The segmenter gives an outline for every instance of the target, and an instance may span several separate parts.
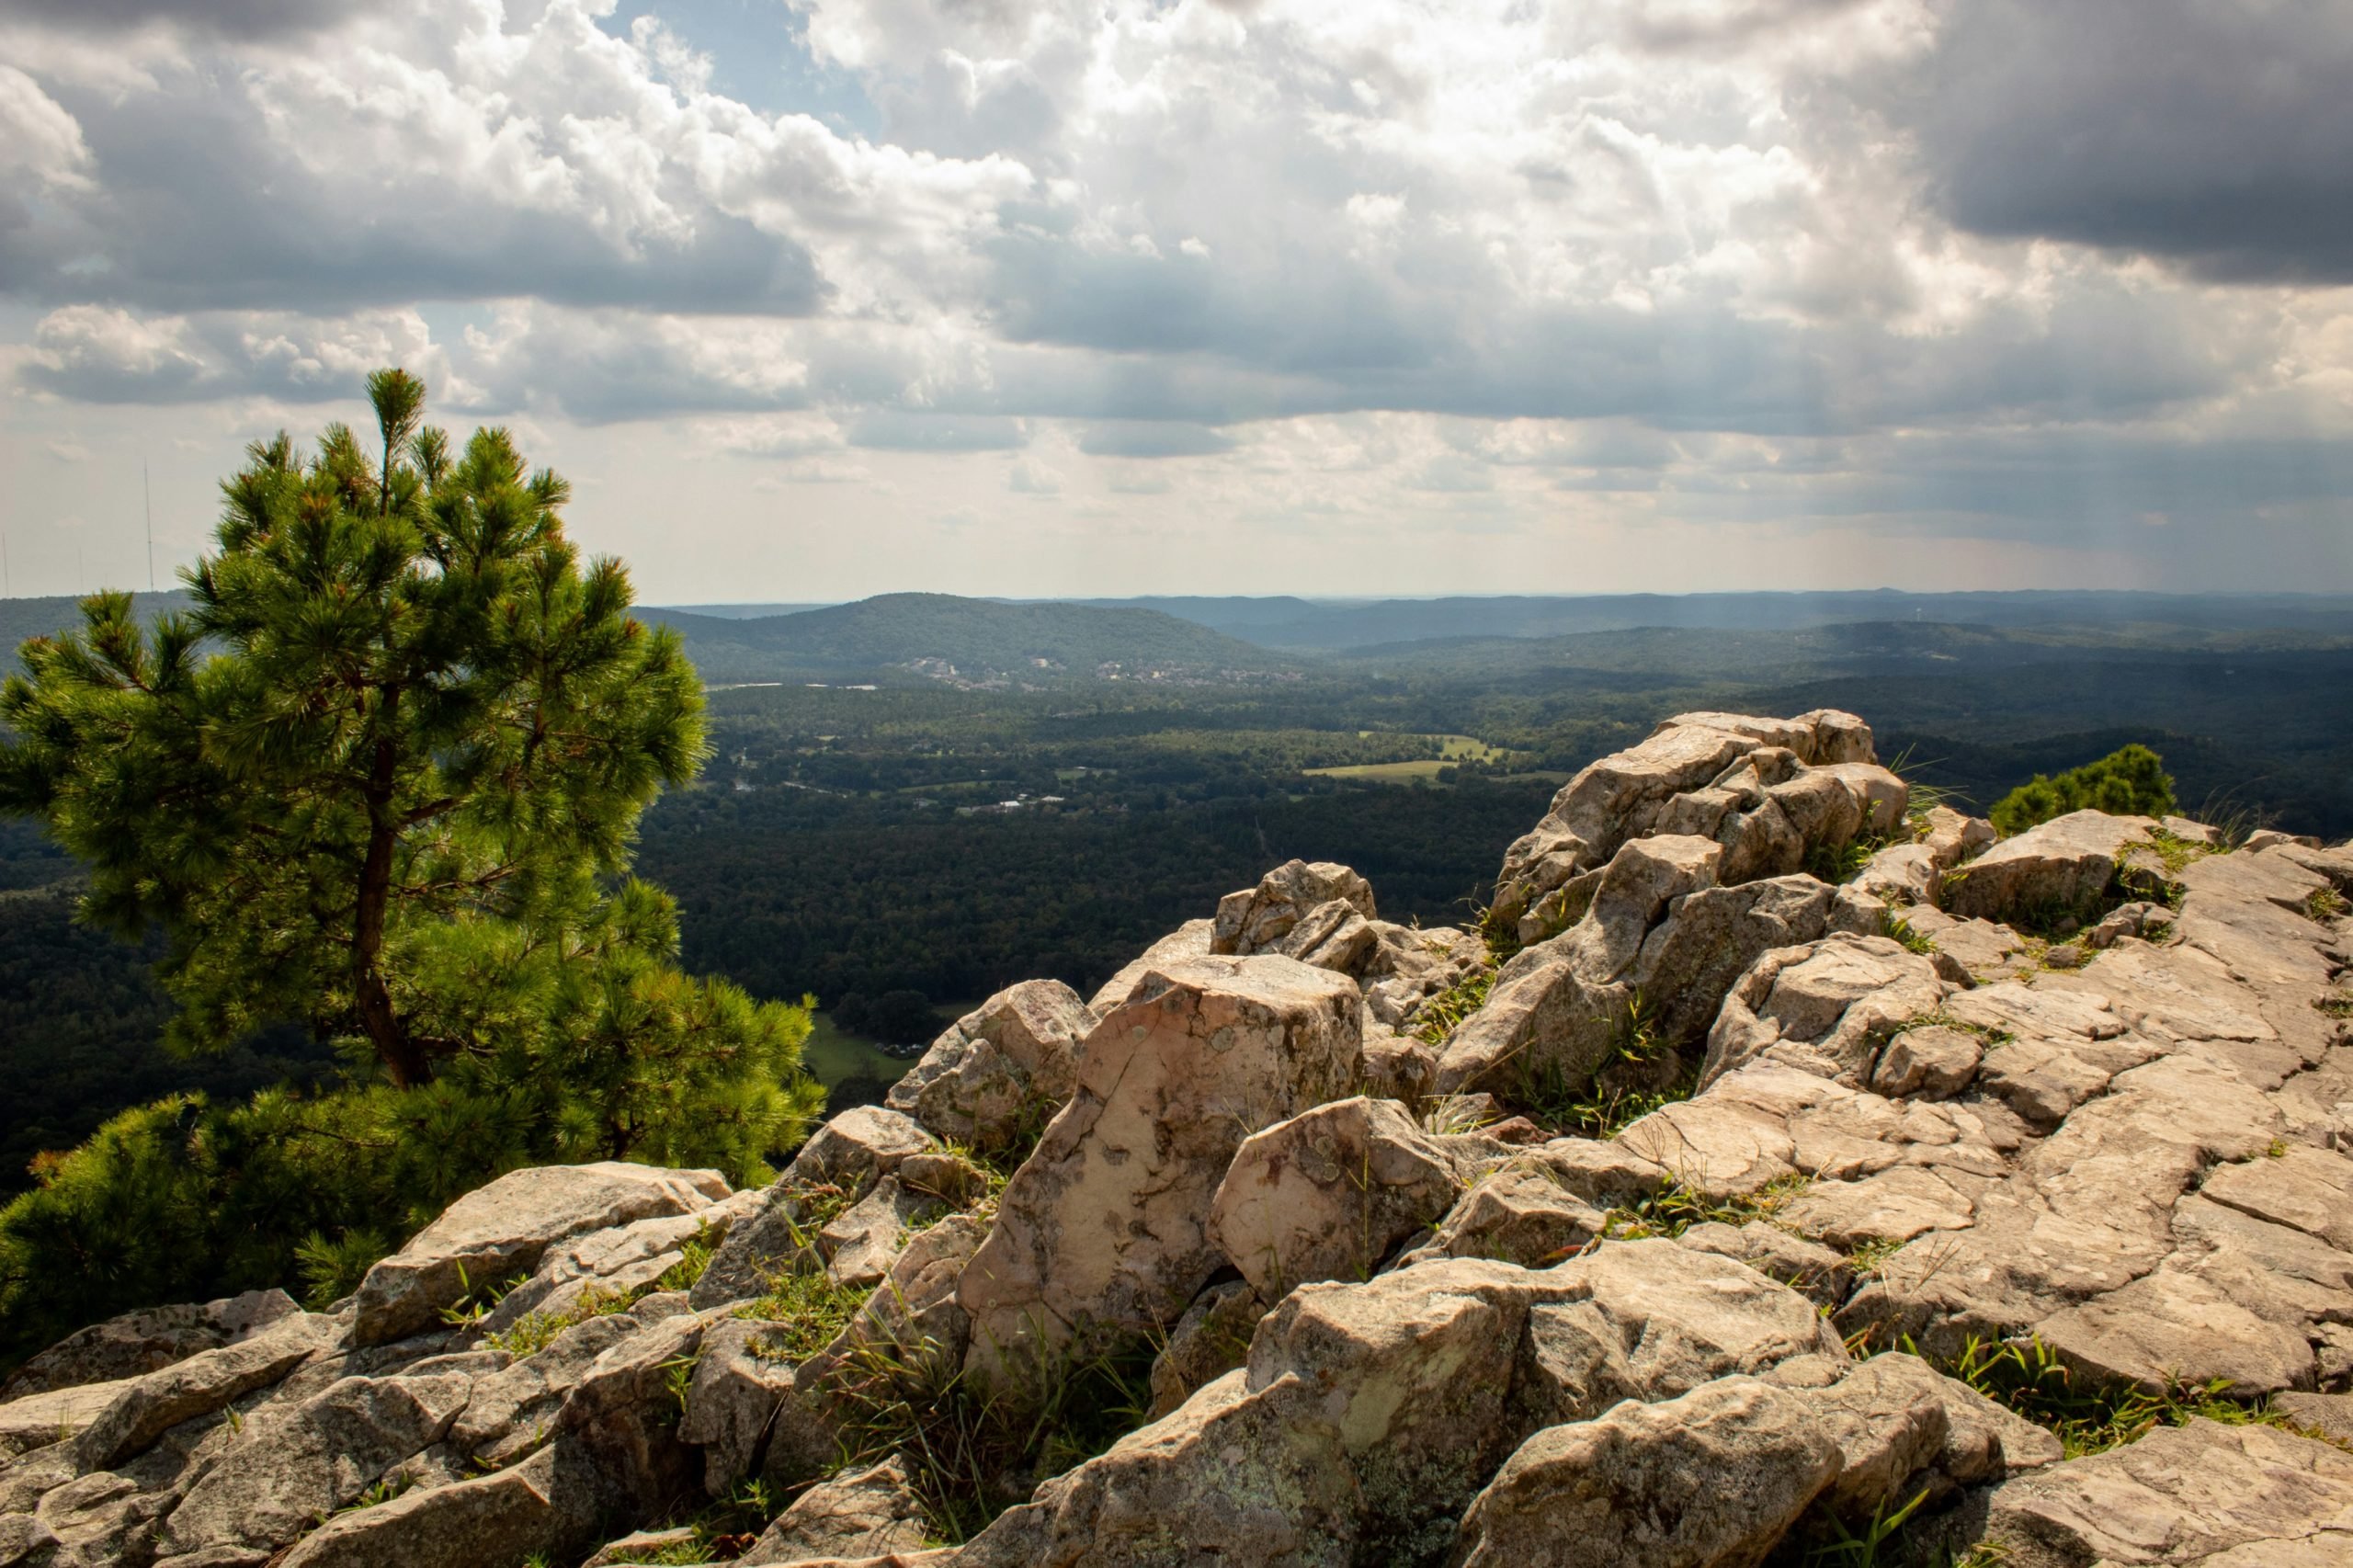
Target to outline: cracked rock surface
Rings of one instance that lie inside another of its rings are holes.
[[[616,1164],[517,1171],[459,1200],[340,1301],[308,1312],[279,1290],[131,1313],[77,1333],[0,1384],[0,1568],[581,1568],[710,1552],[742,1562],[944,1568],[1801,1563],[1885,1515],[1909,1510],[1879,1562],[2044,1568],[2319,1568],[2353,1562],[2353,848],[2081,812],[2008,839],[1944,806],[1915,812],[1859,717],[1827,710],[1788,718],[1690,713],[1572,778],[1499,870],[1500,953],[1475,933],[1393,926],[1348,867],[1290,861],[1154,945],[1088,999],[1051,980],[1011,987],[955,1024],[891,1096],[820,1126],[770,1187],[733,1193],[713,1174]],[[449,1310],[488,1278],[515,1283],[481,1313]],[[1087,1440],[1013,1441],[1025,1420]]]

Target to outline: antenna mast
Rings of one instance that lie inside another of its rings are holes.
[[[145,503],[147,562],[149,570],[151,594],[155,591],[154,565],[153,561],[152,513],[152,486],[147,460],[142,458],[142,488]]]

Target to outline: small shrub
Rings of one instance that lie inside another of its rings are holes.
[[[2100,759],[2050,778],[2038,774],[1996,802],[1988,816],[1996,829],[2006,835],[2016,835],[2052,819],[2079,810],[2093,809],[2117,815],[2165,816],[2177,812],[2171,777],[2165,773],[2160,755],[2146,746],[2132,743]]]
[[[2343,915],[2347,910],[2347,902],[2334,887],[2324,887],[2313,892],[2305,902],[2305,914],[2313,920],[2325,923]]]
[[[1032,1364],[1000,1391],[966,1377],[962,1363],[928,1340],[911,1347],[872,1341],[853,1346],[840,1391],[847,1418],[844,1437],[845,1468],[900,1455],[939,1540],[960,1545],[1007,1507],[1027,1499],[1038,1481],[1091,1459],[1147,1419],[1152,1400],[1148,1374],[1157,1348],[1150,1340],[1131,1341],[1088,1355],[1033,1339]]]

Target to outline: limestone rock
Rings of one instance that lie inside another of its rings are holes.
[[[1840,1449],[1802,1397],[1755,1380],[1728,1378],[1660,1404],[1624,1403],[1597,1418],[1540,1430],[1515,1451],[1463,1517],[1457,1568],[1506,1568],[1539,1562],[1564,1568],[1620,1568],[1756,1563],[1840,1472]]]
[[[137,1381],[136,1377],[104,1382],[69,1385],[17,1398],[0,1407],[0,1461],[74,1438],[105,1413],[118,1396]]]
[[[553,1446],[506,1470],[474,1479],[409,1492],[382,1505],[333,1517],[278,1560],[278,1568],[476,1568],[479,1564],[514,1562],[537,1552],[549,1555],[583,1551],[593,1540],[601,1501],[594,1476],[569,1450]]]
[[[1608,1244],[1593,1254],[1543,1271],[1467,1258],[1419,1264],[1358,1284],[1307,1285],[1290,1293],[1257,1327],[1247,1367],[1204,1387],[1173,1415],[1124,1438],[1106,1454],[1041,1485],[1033,1503],[1005,1515],[964,1549],[959,1568],[1147,1564],[1188,1557],[1281,1565],[1438,1559],[1453,1544],[1457,1518],[1508,1453],[1540,1427],[1597,1416],[1621,1399],[1669,1400],[1719,1378],[1762,1372],[1795,1356],[1844,1356],[1810,1302],[1736,1263],[1654,1241]]]
[[[668,1550],[693,1547],[698,1543],[698,1532],[690,1526],[671,1528],[634,1531],[604,1546],[581,1564],[581,1568],[622,1568],[656,1560]]]
[[[739,1562],[747,1564],[810,1563],[825,1559],[847,1559],[919,1551],[926,1545],[926,1517],[903,1463],[895,1458],[820,1484],[805,1493],[768,1527]]]
[[[147,1448],[173,1426],[219,1410],[241,1396],[278,1381],[328,1342],[329,1321],[311,1314],[299,1313],[281,1318],[253,1337],[202,1352],[127,1383],[75,1440],[77,1457],[85,1471],[108,1470]]]
[[[810,1137],[777,1185],[785,1188],[830,1187],[859,1197],[910,1156],[937,1150],[937,1142],[914,1119],[886,1107],[855,1106],[830,1119]]]
[[[1991,847],[1959,872],[1946,891],[1944,908],[1962,918],[2047,920],[2065,915],[2086,924],[2106,912],[2097,907],[2111,887],[2135,866],[2134,848],[2145,855],[2156,824],[2145,817],[2116,816],[2087,809],[2055,818]]]
[[[1874,1092],[1889,1097],[1948,1098],[1964,1090],[1974,1078],[1984,1052],[1981,1039],[1963,1030],[1942,1025],[1905,1030],[1893,1036],[1871,1072],[1870,1085]]]
[[[1516,920],[1574,879],[1607,863],[1625,842],[1659,831],[1729,837],[1746,874],[1771,875],[1797,869],[1805,846],[1778,804],[1764,798],[1764,790],[1805,766],[1870,759],[1870,731],[1855,716],[1825,710],[1787,721],[1714,713],[1688,713],[1670,718],[1642,744],[1588,765],[1557,792],[1544,819],[1508,848],[1495,889],[1496,915]],[[1715,798],[1664,826],[1661,820],[1677,798],[1706,790],[1738,770]],[[1561,924],[1575,919],[1580,911],[1571,903],[1556,912]],[[1762,754],[1762,765],[1739,766]]]
[[[1570,1191],[1553,1173],[1533,1164],[1505,1167],[1473,1185],[1439,1223],[1431,1242],[1415,1256],[1483,1257],[1531,1267],[1547,1267],[1575,1254],[1602,1233],[1607,1221],[1606,1211]]]
[[[637,1332],[643,1325],[631,1313],[595,1316],[564,1329],[545,1348],[499,1371],[474,1379],[468,1403],[449,1430],[449,1442],[481,1463],[497,1465],[510,1462],[540,1444],[566,1396],[604,1352]]]
[[[1041,1129],[1074,1088],[1080,1046],[1097,1020],[1070,988],[1055,981],[1029,981],[1002,991],[943,1032],[912,1071],[889,1091],[888,1107],[911,1116],[937,1137],[961,1141],[984,1151],[1011,1147]]]
[[[579,1456],[599,1478],[603,1494],[625,1514],[654,1517],[686,1496],[700,1494],[700,1468],[677,1434],[684,1407],[671,1378],[676,1369],[692,1369],[707,1324],[692,1313],[665,1319],[618,1341],[585,1369],[564,1401],[551,1428],[555,1441]]]
[[[868,1288],[879,1283],[890,1271],[912,1232],[942,1216],[948,1205],[936,1194],[916,1189],[895,1176],[886,1176],[863,1199],[819,1230],[816,1240],[827,1271],[836,1283],[852,1288]]]
[[[1193,1392],[1244,1363],[1256,1325],[1266,1311],[1265,1303],[1245,1280],[1230,1280],[1206,1288],[1180,1318],[1151,1368],[1150,1381],[1154,1395],[1152,1416],[1155,1420],[1176,1410]]]
[[[138,1377],[202,1351],[247,1338],[299,1310],[285,1291],[270,1288],[197,1305],[169,1305],[131,1312],[84,1328],[28,1359],[0,1385],[0,1404],[50,1391]]]
[[[1739,1260],[1756,1271],[1789,1287],[1820,1307],[1834,1308],[1845,1300],[1853,1284],[1853,1272],[1846,1257],[1835,1251],[1762,1221],[1738,1226],[1718,1221],[1692,1225],[1676,1239],[1677,1245]]]
[[[724,1496],[738,1479],[756,1469],[770,1422],[791,1384],[791,1368],[756,1353],[753,1344],[763,1328],[758,1322],[730,1317],[710,1324],[701,1340],[677,1433],[680,1440],[702,1449],[705,1489],[713,1496]]]
[[[1146,951],[1117,971],[1088,1000],[1089,1009],[1098,1017],[1127,1000],[1139,981],[1152,970],[1180,960],[1208,956],[1211,952],[1215,921],[1204,918],[1186,922],[1180,928],[1154,943]]]
[[[813,1199],[818,1194],[858,1201],[910,1157],[938,1151],[938,1142],[913,1118],[884,1107],[853,1107],[830,1119],[814,1132],[785,1173],[767,1190],[759,1210],[739,1221],[731,1230],[689,1293],[698,1312],[759,1294],[766,1276],[797,1267],[803,1247],[818,1226],[812,1221]]]
[[[2353,1456],[2330,1445],[2265,1426],[2228,1426],[2195,1417],[2182,1427],[2156,1427],[2136,1442],[2010,1480],[1993,1493],[1985,1536],[2027,1568],[2053,1564],[2206,1564],[2227,1552],[2241,1552],[2232,1566],[2292,1562],[2297,1545],[2325,1545],[2339,1555],[2353,1546]]]
[[[1245,955],[1279,950],[1305,918],[1321,914],[1316,945],[1332,936],[1351,914],[1365,922],[1379,917],[1370,884],[1348,868],[1331,862],[1310,863],[1294,859],[1267,873],[1256,887],[1230,894],[1221,901],[1212,928],[1211,950],[1214,954]]]
[[[1938,1011],[1955,985],[1931,959],[1909,951],[1890,938],[1836,934],[1813,944],[1766,952],[1744,973],[1726,998],[1711,1032],[1700,1080],[1705,1085],[1741,1065],[1767,1058],[1829,1070],[1824,1074],[1857,1085],[1869,1080],[1883,1046],[1907,1023]]]
[[[1322,1106],[1254,1134],[1242,1144],[1211,1200],[1209,1235],[1262,1297],[1272,1301],[1303,1281],[1367,1278],[1399,1241],[1436,1222],[1451,1207],[1462,1185],[1452,1164],[1398,1102],[1356,1097]]]
[[[164,1555],[229,1547],[272,1551],[293,1540],[319,1518],[347,1505],[394,1467],[442,1438],[469,1397],[472,1380],[460,1373],[390,1379],[347,1378],[258,1430],[223,1454],[164,1520],[157,1541]]]
[[[1147,975],[1131,1000],[1104,1018],[1086,1044],[1077,1091],[1002,1194],[996,1226],[961,1278],[958,1300],[972,1320],[974,1362],[987,1377],[1006,1370],[1006,1358],[1037,1335],[1057,1342],[1075,1334],[1135,1334],[1173,1322],[1224,1259],[1205,1230],[1210,1197],[1249,1133],[1333,1096],[1356,1074],[1360,1054],[1360,1012],[1356,986],[1343,977],[1278,956],[1192,960]]]
[[[1454,1031],[1442,1052],[1435,1087],[1444,1095],[1486,1085],[1505,1074],[1556,1074],[1570,1084],[1587,1079],[1632,1028],[1637,977],[1631,973],[1649,936],[1671,900],[1713,885],[1722,851],[1713,841],[1691,836],[1665,836],[1628,842],[1609,861],[1583,918],[1560,937],[1524,949],[1501,970],[1486,1003]]]
[[[459,1199],[400,1250],[370,1268],[358,1290],[351,1338],[360,1346],[396,1340],[433,1324],[442,1309],[455,1304],[470,1292],[531,1271],[549,1247],[570,1237],[655,1216],[696,1213],[729,1195],[724,1179],[709,1171],[676,1171],[615,1161],[583,1165],[531,1167],[515,1171]]]

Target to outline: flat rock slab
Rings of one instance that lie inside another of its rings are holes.
[[[2353,1455],[2324,1443],[2264,1426],[2228,1426],[2195,1418],[2182,1427],[2159,1427],[2131,1445],[2051,1467],[2004,1484],[1993,1495],[1986,1539],[2015,1547],[2028,1562],[2126,1565],[2204,1563],[2217,1554],[2237,1551],[2245,1563],[2279,1564],[2290,1545],[2325,1543],[2335,1555],[2317,1560],[2341,1563],[2353,1550]]]
[[[371,1267],[359,1288],[351,1340],[360,1346],[399,1339],[434,1324],[443,1308],[456,1304],[472,1291],[497,1286],[515,1275],[530,1273],[549,1247],[570,1237],[659,1216],[694,1213],[729,1196],[729,1187],[717,1172],[672,1170],[617,1161],[581,1165],[533,1167],[513,1172],[459,1199],[397,1253]]]

